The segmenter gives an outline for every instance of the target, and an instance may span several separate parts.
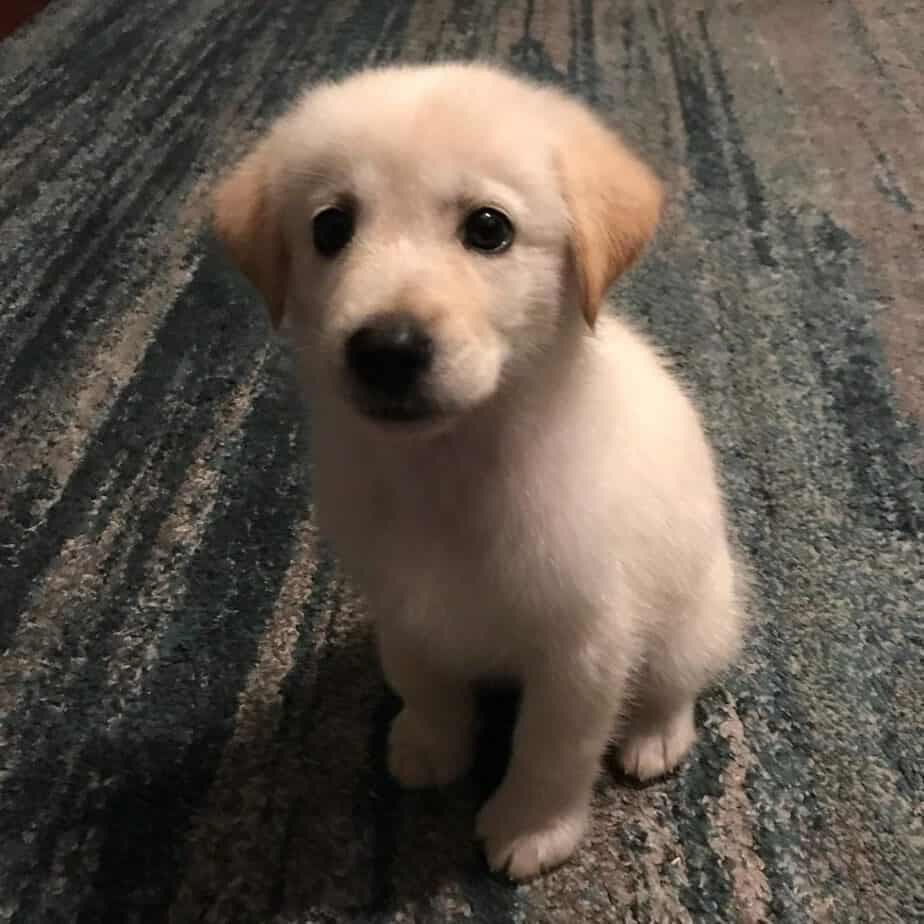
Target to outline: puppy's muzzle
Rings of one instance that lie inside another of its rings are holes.
[[[372,318],[350,336],[346,343],[346,366],[353,383],[354,394],[361,409],[370,416],[387,420],[412,421],[432,416],[434,409],[425,392],[425,379],[433,363],[435,348],[433,340],[418,320],[408,313],[394,312]]]

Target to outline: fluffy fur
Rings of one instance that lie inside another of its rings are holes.
[[[625,770],[643,781],[672,770],[694,743],[694,697],[733,656],[740,637],[735,575],[713,463],[695,408],[645,340],[618,318],[598,314],[609,286],[641,252],[656,227],[662,192],[652,173],[585,107],[564,95],[477,64],[374,70],[310,90],[220,185],[215,198],[215,225],[242,269],[264,293],[274,325],[287,319],[312,403],[316,498],[320,521],[374,614],[384,672],[405,703],[390,732],[389,767],[409,787],[445,784],[465,773],[471,759],[474,683],[508,677],[522,685],[522,703],[506,778],[476,820],[490,865],[522,880],[566,859],[580,842],[602,753],[615,738]],[[368,418],[354,401],[343,362],[346,339],[370,318],[398,309],[412,315],[433,337],[436,358],[423,386],[438,414],[414,425],[387,425]],[[482,254],[462,247],[458,232],[467,210],[479,204],[502,208],[516,228],[513,245],[503,254]],[[356,209],[356,235],[342,254],[324,259],[312,247],[311,216],[347,196]]]

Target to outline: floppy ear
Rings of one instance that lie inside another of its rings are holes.
[[[582,311],[589,326],[594,326],[603,299],[612,283],[636,260],[653,235],[658,221],[662,199],[661,185],[652,172],[626,148],[618,137],[581,106],[570,104],[559,153],[559,168],[572,227],[572,252],[581,293]]]
[[[220,181],[213,196],[213,224],[217,234],[228,249],[237,266],[264,297],[273,327],[277,329],[283,317],[289,262],[281,231],[279,219],[268,196],[268,154],[265,142],[249,154]]]

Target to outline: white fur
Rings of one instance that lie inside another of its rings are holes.
[[[277,125],[262,149],[269,213],[280,221],[290,259],[284,302],[313,404],[314,483],[321,523],[375,616],[385,674],[405,704],[390,733],[390,769],[405,786],[445,784],[467,771],[471,756],[474,682],[507,677],[522,684],[523,696],[510,766],[501,787],[480,812],[477,828],[492,866],[524,879],[569,857],[585,830],[591,792],[607,742],[618,739],[625,771],[645,780],[673,769],[694,742],[693,699],[736,650],[739,633],[734,571],[712,459],[693,405],[645,340],[617,318],[601,318],[592,332],[584,322],[572,249],[573,219],[556,158],[577,110],[574,102],[482,67],[446,66],[383,70],[314,91]],[[342,343],[363,319],[398,304],[419,314],[439,345],[431,391],[447,414],[439,426],[406,432],[376,426],[353,408],[343,382]],[[464,250],[455,234],[462,202],[500,204],[513,218],[518,234],[509,253],[491,258]],[[309,217],[346,187],[360,203],[362,222],[347,253],[326,262],[311,251]]]

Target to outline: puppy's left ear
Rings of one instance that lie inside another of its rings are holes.
[[[268,150],[265,140],[238,164],[219,183],[213,195],[213,224],[217,234],[227,248],[238,267],[263,296],[274,328],[278,328],[283,315],[289,266],[289,259],[281,231],[280,220],[269,197]]]
[[[617,136],[581,105],[568,102],[558,164],[572,227],[572,251],[580,290],[582,310],[588,325],[593,327],[608,289],[617,278],[633,264],[653,235],[659,218],[663,196],[661,184],[654,175],[622,142]]]

